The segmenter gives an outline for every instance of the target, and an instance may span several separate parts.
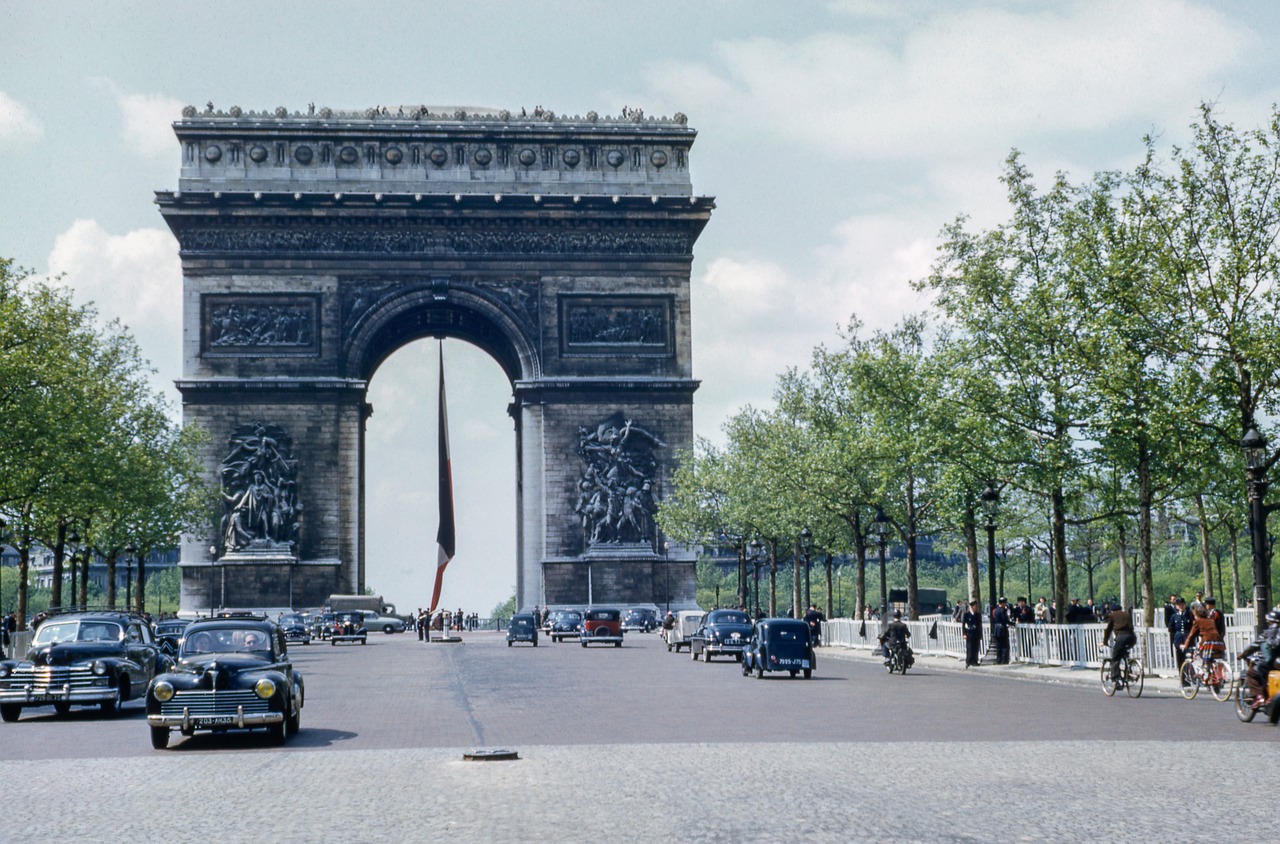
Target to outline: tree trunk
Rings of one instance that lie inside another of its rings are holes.
[[[145,562],[148,551],[145,549],[139,549],[136,558],[136,565],[137,579],[135,587],[135,611],[141,613],[145,611]],[[741,606],[746,607],[746,602],[744,599]]]
[[[107,571],[107,606],[115,610],[117,601],[117,562],[119,551],[114,549],[109,551],[106,557]]]
[[[1117,548],[1119,564],[1120,582],[1120,603],[1123,608],[1130,609],[1135,605],[1133,599],[1137,596],[1132,595],[1129,583],[1129,564],[1127,556],[1127,540],[1125,528],[1123,523],[1118,523],[1116,527],[1117,537]]]
[[[1198,530],[1204,585],[1206,595],[1216,595],[1213,585],[1213,574],[1209,534],[1203,494],[1197,492],[1194,496],[1197,517],[1199,521]]]
[[[17,608],[17,626],[19,630],[26,630],[26,620],[28,613],[28,580],[30,556],[29,542],[24,541],[19,549]]]
[[[981,607],[981,582],[978,555],[979,551],[978,547],[976,527],[973,510],[971,508],[966,514],[965,522],[963,527],[967,562],[967,579],[968,601],[977,601]]]
[[[1153,492],[1148,451],[1145,441],[1140,440],[1138,446],[1139,453],[1138,468],[1139,489],[1138,494],[1139,542],[1137,568],[1140,580],[1141,597],[1143,610],[1142,625],[1151,628],[1154,624],[1155,605],[1152,566],[1152,526]]]
[[[907,569],[907,596],[908,610],[907,617],[912,620],[917,620],[919,616],[918,607],[917,554],[916,542],[918,526],[917,522],[918,514],[914,493],[914,470],[909,465],[906,472],[906,501],[907,533],[905,538]]]
[[[1057,623],[1064,623],[1066,609],[1069,604],[1068,583],[1068,573],[1065,546],[1065,495],[1063,489],[1059,486],[1053,489],[1051,495],[1051,521],[1055,606]]]
[[[792,618],[802,618],[803,612],[799,606],[803,596],[803,587],[801,563],[801,551],[798,538],[793,543],[793,589],[791,602]]]
[[[833,555],[827,551],[824,557],[825,578],[826,588],[826,610],[825,614],[828,619],[834,617],[833,588]]]
[[[1230,545],[1232,584],[1232,603],[1233,609],[1238,609],[1241,605],[1238,546],[1238,537],[1237,532],[1232,525],[1228,524],[1228,532]]]
[[[778,568],[777,557],[777,539],[770,539],[766,541],[769,548],[770,560],[769,593],[770,617],[777,617],[777,572]]]
[[[60,609],[62,605],[65,547],[67,528],[65,521],[58,523],[55,543],[53,549],[53,560],[50,607]]]

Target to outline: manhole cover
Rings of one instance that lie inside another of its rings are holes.
[[[518,751],[506,749],[493,749],[491,750],[473,750],[463,754],[464,761],[502,761],[519,760]]]

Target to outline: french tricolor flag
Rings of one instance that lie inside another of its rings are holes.
[[[438,551],[437,566],[430,609],[433,614],[439,601],[445,568],[455,554],[455,532],[451,466],[447,419],[445,381],[443,362],[443,347],[441,342],[440,347],[439,378],[438,447],[439,488],[438,492],[439,506],[439,525],[437,535]]]

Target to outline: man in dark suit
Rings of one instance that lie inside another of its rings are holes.
[[[1001,665],[1010,663],[1009,616],[1007,598],[1001,597],[997,605],[992,612],[991,622],[992,626],[991,633],[995,646],[996,656],[996,664]]]
[[[961,620],[963,633],[966,645],[966,654],[965,663],[966,667],[979,665],[979,658],[982,634],[982,619],[977,600],[970,602],[968,607]]]

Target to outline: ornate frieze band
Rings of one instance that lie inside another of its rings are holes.
[[[288,228],[269,226],[198,226],[177,231],[183,253],[191,256],[208,253],[307,254],[356,254],[448,256],[499,255],[610,256],[687,256],[692,250],[692,236],[684,232],[586,229],[523,231],[518,229],[486,230],[479,228],[448,230],[434,227],[406,228],[392,220],[383,225],[354,225],[349,220],[340,225],[301,224]]]
[[[320,297],[314,294],[271,295],[253,294],[210,294],[202,297],[202,354],[208,356],[232,356],[273,354],[316,356],[320,351],[320,336],[319,323]]]
[[[667,296],[624,295],[562,295],[559,299],[561,354],[567,356],[595,356],[622,353],[630,355],[667,357],[674,354],[673,319],[673,299]]]
[[[532,336],[536,335],[538,327],[539,284],[536,280],[518,279],[458,279],[443,277],[424,281],[396,282],[374,281],[355,281],[344,284],[342,295],[342,335],[345,340],[351,337],[362,320],[384,302],[419,291],[434,291],[444,295],[451,290],[464,291],[489,301],[506,313]]]

